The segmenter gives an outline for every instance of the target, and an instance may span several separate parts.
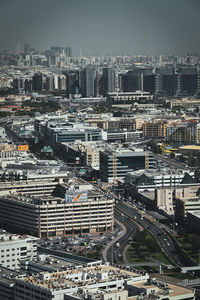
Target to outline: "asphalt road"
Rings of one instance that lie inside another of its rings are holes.
[[[188,166],[187,167],[185,163],[182,163],[174,159],[169,158],[163,155],[158,154],[154,154],[154,156],[158,161],[161,160],[164,164],[168,165],[171,169],[175,169],[179,168],[182,169],[187,169],[191,170],[196,169]]]
[[[174,264],[179,267],[184,266],[184,263],[181,256],[179,256],[176,252],[176,248],[170,236],[163,231],[159,223],[150,220],[148,216],[137,211],[133,208],[123,201],[118,201],[118,203],[116,203],[116,208],[120,210],[123,214],[128,216],[133,219],[145,229],[149,231],[156,239],[160,246],[163,251]]]
[[[138,226],[131,221],[130,220],[127,216],[122,214],[116,210],[115,211],[115,218],[121,222],[122,223],[123,223],[126,229],[125,233],[120,238],[116,240],[108,250],[106,254],[106,260],[112,263],[122,263],[123,261],[123,253],[124,249],[129,242],[129,239],[134,237],[138,229]],[[119,244],[119,247],[117,247],[117,244]]]

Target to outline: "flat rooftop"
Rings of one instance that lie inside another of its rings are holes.
[[[98,282],[105,282],[115,280],[122,280],[136,278],[136,277],[140,278],[142,276],[139,274],[122,269],[117,268],[112,266],[101,265],[99,266],[86,267],[69,269],[65,271],[61,272],[49,273],[42,273],[24,278],[19,279],[21,280],[39,287],[42,287],[46,289],[54,289],[52,288],[61,289],[65,289],[74,287],[83,286],[83,282],[88,285],[91,285]]]
[[[4,201],[6,199],[12,201],[14,201],[22,203],[29,205],[42,205],[51,204],[53,205],[66,203],[67,204],[70,206],[72,204],[76,204],[92,202],[99,201],[112,201],[114,200],[110,198],[105,196],[99,192],[97,191],[88,191],[88,199],[84,201],[70,202],[66,202],[66,200],[65,199],[61,197],[47,196],[32,196],[24,194],[25,195],[14,195],[16,194],[11,195],[7,195],[3,197]],[[78,194],[82,192],[80,190],[74,191],[73,190],[71,191],[76,193],[74,194]]]
[[[15,277],[20,275],[20,272],[15,271],[2,266],[0,266],[0,283],[3,283],[8,285],[12,285],[13,284],[14,286],[14,281]]]
[[[183,287],[178,285],[176,285],[159,280],[155,280],[156,282],[160,284],[160,286],[159,285],[151,284],[147,285],[147,281],[144,281],[134,282],[133,285],[138,288],[146,289],[158,287],[158,292],[155,294],[160,296],[165,295],[167,296],[167,291],[169,291],[169,293],[170,297],[174,297],[182,295],[187,295],[188,293],[192,293],[193,291],[192,289]],[[162,285],[166,287],[164,288],[159,287]]]
[[[59,257],[55,255],[49,255],[40,253],[39,257],[40,258],[35,261],[28,261],[28,264],[32,266],[37,269],[37,268],[42,270],[43,268],[43,272],[46,268],[46,270],[51,272],[60,271],[66,270],[68,268],[73,267],[78,264],[69,260]],[[27,261],[26,262],[27,264]]]
[[[28,239],[34,241],[38,240],[38,238],[28,235],[22,235],[14,234],[7,232],[4,230],[0,230],[0,244],[13,241],[22,241]]]
[[[178,169],[174,169],[164,168],[166,169],[162,169],[162,171],[159,171],[155,169],[139,170],[127,173],[129,174],[127,175],[134,176],[138,177],[144,174],[149,177],[151,176],[155,176],[172,175],[182,175],[186,173],[193,174],[194,174],[194,172],[189,170]]]

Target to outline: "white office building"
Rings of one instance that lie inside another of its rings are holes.
[[[1,265],[7,268],[14,269],[19,269],[19,260],[28,259],[33,259],[37,257],[37,242],[38,238],[26,235],[22,236],[8,233],[6,231],[2,230],[1,232],[0,230],[0,265]]]

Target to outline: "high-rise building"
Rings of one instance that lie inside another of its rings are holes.
[[[25,79],[24,88],[25,92],[31,92],[33,88],[33,85],[32,78],[27,78]]]
[[[58,55],[52,54],[47,56],[48,66],[54,66],[58,65],[58,64],[60,60],[60,56]]]
[[[85,97],[95,97],[97,94],[97,72],[95,68],[91,67],[88,67],[81,71],[81,79],[80,77],[81,85],[81,92],[84,98]]]
[[[176,94],[177,88],[177,73],[175,72],[175,68],[172,66],[168,66],[170,67],[161,67],[156,69],[156,74],[155,83],[156,81],[155,93],[158,94],[164,95],[173,96]]]
[[[111,68],[103,68],[103,79],[102,77],[103,81],[102,83],[103,89],[103,94],[104,98],[106,96],[108,92],[114,92],[115,90],[115,71]]]
[[[66,90],[66,76],[64,75],[60,75],[58,78],[58,89],[64,91]]]
[[[43,90],[43,77],[42,73],[35,73],[33,77],[33,91],[35,91],[39,92]]]
[[[46,79],[46,90],[49,91],[54,90],[54,77],[52,76],[47,76]]]
[[[63,47],[58,46],[54,46],[52,47],[51,48],[51,52],[55,54],[56,55],[65,55],[65,48]]]
[[[71,57],[72,55],[72,48],[71,47],[67,47],[66,50],[66,55],[67,57]]]
[[[78,93],[79,91],[79,72],[76,71],[72,71],[66,75],[67,92],[67,96],[70,97],[70,96]]]
[[[179,92],[179,94],[184,95],[193,95],[197,93],[198,89],[198,76],[197,69],[195,68],[190,68],[186,67],[188,68],[179,68],[178,71],[178,86],[177,88]]]
[[[31,54],[31,48],[29,44],[25,44],[24,47],[24,54],[27,55]]]
[[[122,84],[122,88],[124,92],[131,92],[141,90],[141,76],[140,71],[139,69],[135,69],[130,71],[123,75]]]
[[[154,74],[153,69],[141,69],[141,74],[142,86],[141,90],[146,92],[150,92],[150,94],[154,94],[155,92],[155,72]]]

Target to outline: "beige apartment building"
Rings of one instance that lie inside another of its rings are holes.
[[[147,122],[143,124],[143,136],[146,137],[150,137],[161,138],[166,136],[166,129],[168,125],[166,122],[160,121],[154,121],[150,122]]]
[[[157,208],[162,210],[166,212],[166,213],[170,215],[174,214],[175,209],[176,210],[176,214],[181,214],[183,218],[186,214],[185,210],[187,205],[191,206],[193,202],[193,208],[195,208],[195,205],[198,204],[200,210],[200,202],[196,203],[198,200],[197,192],[199,188],[199,185],[195,185],[193,186],[184,187],[168,188],[160,188],[156,189],[156,194]],[[178,205],[178,207],[176,203],[180,203]]]

